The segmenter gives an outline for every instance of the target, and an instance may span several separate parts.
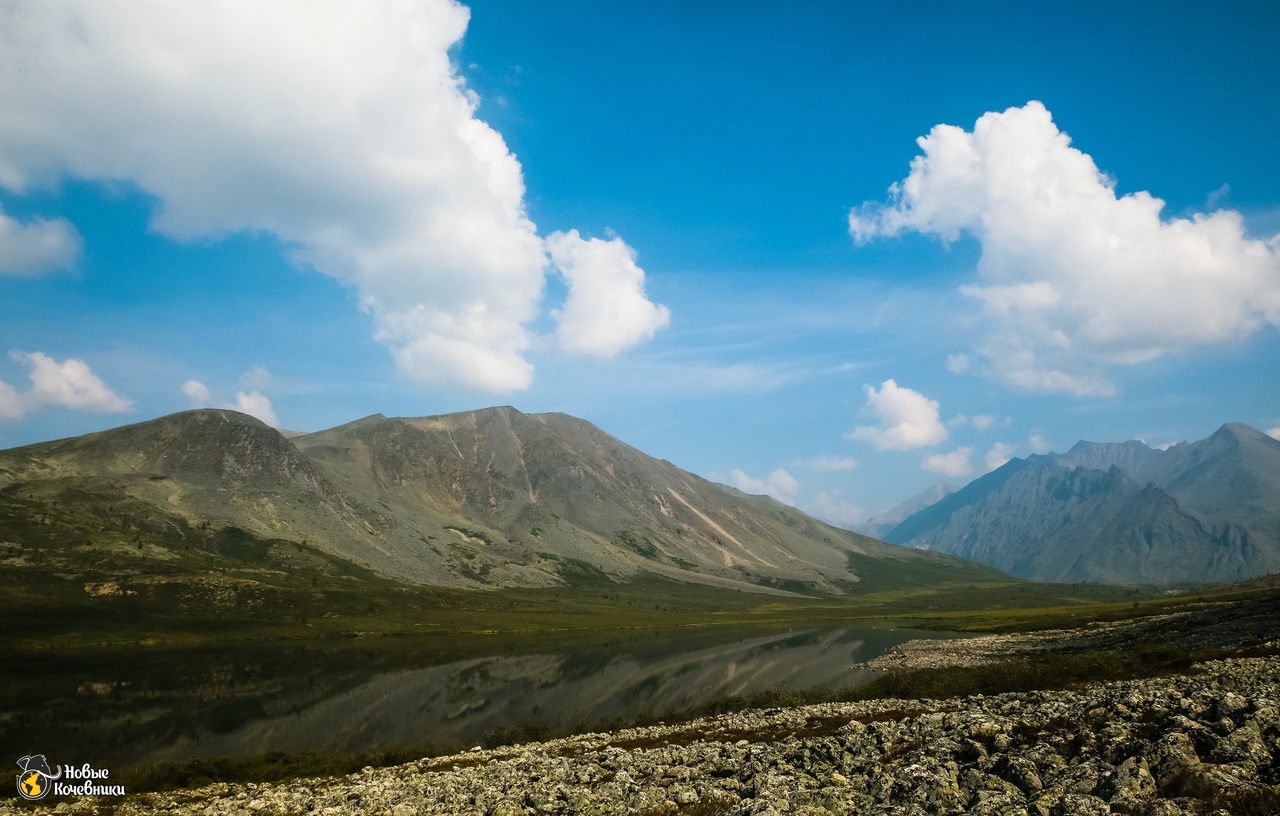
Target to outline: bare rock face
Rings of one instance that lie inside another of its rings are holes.
[[[242,413],[213,410],[191,411],[87,436],[0,451],[0,520],[16,532],[18,548],[25,530],[94,537],[161,557],[176,547],[207,546],[192,530],[231,530],[234,536],[293,543],[398,580],[435,585],[477,588],[627,580],[641,574],[765,593],[839,594],[873,589],[861,583],[857,559],[873,559],[879,574],[956,571],[957,577],[988,578],[993,573],[949,557],[897,547],[821,523],[793,508],[718,486],[622,443],[582,420],[561,414],[530,415],[505,407],[435,417],[391,419],[377,415],[318,433],[285,435]]]
[[[884,535],[885,540],[971,559],[1035,581],[1145,582],[1232,581],[1280,571],[1280,442],[1248,426],[1228,423],[1207,439],[1158,451],[1134,441],[1117,444],[1080,443],[1064,454],[1033,455],[1023,460],[1016,459],[907,518]]]

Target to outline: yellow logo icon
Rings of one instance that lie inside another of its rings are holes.
[[[46,759],[44,755],[31,755],[23,757],[16,762],[23,772],[17,776],[17,786],[19,795],[28,800],[35,801],[44,798],[50,791],[52,781],[62,777],[61,771],[56,775],[52,774]]]

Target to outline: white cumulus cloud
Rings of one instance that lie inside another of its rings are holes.
[[[947,453],[932,455],[926,458],[922,464],[923,468],[931,472],[954,478],[960,478],[968,476],[972,471],[970,457],[973,452],[973,448],[964,446]]]
[[[534,373],[525,355],[534,340],[529,324],[540,315],[548,260],[542,239],[525,211],[523,169],[500,135],[477,117],[478,97],[468,89],[449,53],[468,27],[469,10],[453,0],[369,0],[347,3],[126,0],[67,0],[0,5],[0,127],[0,187],[18,195],[66,177],[129,182],[157,200],[152,229],[173,239],[216,238],[239,231],[269,232],[294,249],[297,261],[354,286],[381,342],[388,346],[404,376],[421,383],[501,392],[527,388]],[[581,291],[592,293],[622,286],[643,292],[615,268],[576,273]],[[612,352],[657,330],[652,313],[606,339]],[[625,307],[632,319],[640,310],[632,297]],[[592,286],[594,275],[607,277],[607,284]]]
[[[20,419],[25,415],[26,409],[23,403],[22,396],[15,388],[6,382],[0,380],[0,419]]]
[[[242,374],[239,379],[240,386],[245,389],[258,390],[265,388],[271,382],[271,376],[269,371],[263,365],[254,365]]]
[[[1032,452],[1038,454],[1044,454],[1049,452],[1050,448],[1048,441],[1043,435],[1037,434],[1033,434],[1029,436],[1028,444]]]
[[[883,382],[879,390],[870,385],[864,386],[867,399],[865,411],[880,421],[879,426],[859,426],[850,434],[851,438],[872,443],[877,450],[910,450],[937,444],[947,439],[948,431],[939,418],[939,403],[916,391],[898,385],[892,378]]]
[[[254,366],[239,377],[239,382],[243,390],[238,390],[233,401],[222,403],[219,407],[237,411],[250,415],[273,427],[278,427],[279,423],[277,415],[269,398],[256,389],[264,386],[270,381],[270,373],[263,366]],[[215,402],[210,388],[200,381],[191,378],[182,384],[181,391],[188,399],[191,407],[196,409],[210,407]]]
[[[55,269],[73,266],[81,250],[81,237],[72,224],[64,219],[49,220],[37,218],[25,224],[0,212],[0,274],[21,275],[35,275]]]
[[[211,399],[211,394],[210,390],[206,385],[199,381],[192,379],[185,382],[182,387],[183,394],[187,396],[190,402],[191,408],[203,408],[209,406]]]
[[[552,312],[558,322],[557,337],[560,347],[569,352],[610,358],[641,341],[651,339],[658,330],[668,325],[671,316],[667,307],[649,302],[645,292],[645,273],[636,263],[636,253],[617,236],[607,241],[596,238],[583,240],[576,229],[565,233],[557,232],[547,237],[545,242],[552,261],[568,284],[569,294],[563,308]]]
[[[279,423],[275,412],[269,399],[257,391],[246,393],[239,390],[236,394],[236,399],[232,407],[236,410],[254,417],[273,427],[277,427]]]
[[[1245,337],[1265,324],[1280,325],[1280,234],[1267,241],[1247,238],[1240,213],[1228,210],[1166,220],[1160,215],[1165,203],[1146,191],[1116,196],[1114,181],[1099,170],[1092,158],[1074,147],[1039,101],[980,117],[971,131],[940,124],[917,141],[923,152],[912,161],[909,176],[891,187],[889,204],[868,202],[850,212],[849,229],[856,242],[913,231],[952,241],[967,233],[977,238],[982,247],[978,283],[961,287],[961,293],[981,303],[988,330],[978,349],[993,375],[1021,389],[1107,397],[1117,392],[1107,373],[1111,366],[1136,364],[1203,345]],[[963,372],[958,360],[947,368]]]
[[[1265,433],[1275,439],[1280,440],[1280,426],[1272,428]]]
[[[987,430],[994,426],[997,420],[996,416],[989,414],[979,414],[969,418],[969,424],[974,428],[980,430]]]
[[[48,407],[59,407],[74,410],[105,413],[125,412],[132,408],[132,403],[115,392],[100,379],[82,359],[68,358],[60,362],[41,352],[12,351],[9,356],[29,369],[30,386],[24,391],[19,391],[8,383],[0,382],[0,418],[19,419],[28,413]]]
[[[731,473],[734,487],[746,493],[758,495],[768,495],[787,503],[791,503],[794,499],[800,488],[798,481],[784,469],[775,469],[764,479],[753,478],[740,469],[735,468]]]
[[[996,442],[993,446],[986,454],[985,459],[986,468],[989,472],[1002,466],[1012,459],[1017,447],[1008,443]]]

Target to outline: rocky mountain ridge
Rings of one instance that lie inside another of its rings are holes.
[[[279,544],[259,547],[294,558],[335,559],[385,576],[415,583],[472,588],[555,585],[570,580],[623,581],[645,572],[677,580],[763,592],[844,593],[859,585],[857,559],[872,559],[890,569],[955,564],[958,570],[977,569],[938,555],[899,548],[821,523],[792,508],[735,494],[616,440],[589,423],[563,414],[526,415],[509,406],[435,417],[392,418],[376,415],[327,430],[287,437],[253,418],[230,411],[196,410],[86,436],[0,451],[0,543],[23,555],[24,539],[47,539],[57,530],[89,559],[99,550],[172,559],[176,547],[207,547],[205,530]]]
[[[1015,459],[902,521],[885,535],[886,541],[958,555],[1034,580],[1162,583],[1237,580],[1280,571],[1280,442],[1246,425],[1227,424],[1203,441],[1178,444],[1162,452],[1135,441],[1107,444],[1080,442],[1065,454],[1036,455]]]

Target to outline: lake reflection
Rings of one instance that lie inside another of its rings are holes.
[[[0,740],[14,756],[40,751],[58,760],[123,766],[208,756],[240,755],[279,751],[351,751],[419,745],[470,747],[498,728],[527,724],[545,725],[554,733],[578,723],[672,712],[722,697],[770,689],[835,688],[869,679],[849,668],[906,640],[938,634],[906,630],[842,628],[805,631],[729,630],[649,633],[547,644],[525,640],[405,638],[398,642],[232,648],[210,651],[117,653],[94,660],[46,659],[41,665],[6,666]]]

